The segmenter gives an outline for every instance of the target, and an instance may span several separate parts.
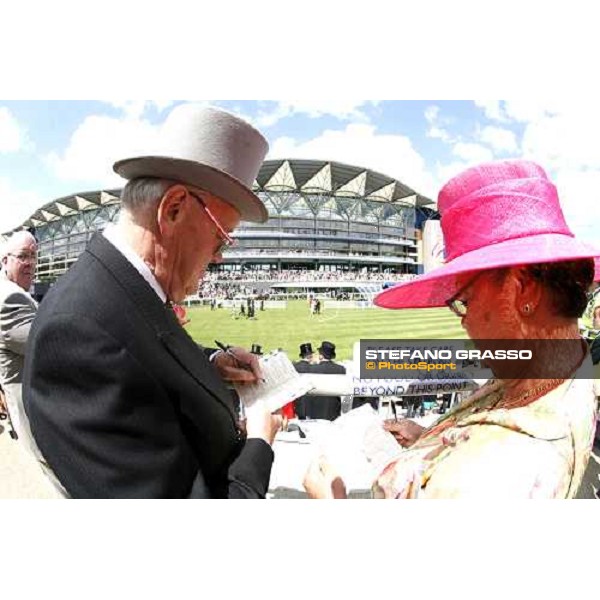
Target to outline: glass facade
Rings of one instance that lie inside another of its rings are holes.
[[[355,167],[315,161],[267,161],[262,168],[272,174],[271,181],[285,168],[288,185],[295,185],[295,189],[276,186],[258,177],[255,191],[268,209],[270,219],[265,223],[242,223],[235,233],[238,245],[224,254],[224,263],[210,267],[215,270],[261,270],[294,268],[324,270],[344,270],[361,268],[370,271],[384,270],[399,273],[417,273],[417,195],[409,188],[384,176]],[[39,260],[36,280],[51,282],[67,270],[82,252],[92,235],[116,220],[120,209],[119,190],[84,193],[53,201],[38,211],[23,225],[33,231],[39,241]],[[356,187],[381,180],[383,190],[400,189],[407,197],[377,197],[377,192],[340,190],[353,186],[352,179],[334,191],[335,177],[356,177]],[[311,170],[319,175],[319,184],[332,189],[316,189],[313,184],[302,186],[293,179]],[[431,202],[418,196],[422,206]]]

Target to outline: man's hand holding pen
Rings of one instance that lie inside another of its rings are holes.
[[[215,340],[215,342],[221,351],[211,360],[225,381],[239,383],[255,383],[264,379],[260,368],[258,356],[240,347],[229,347]],[[257,438],[262,439],[272,446],[276,433],[282,428],[283,418],[280,414],[271,414],[266,408],[264,403],[255,402],[253,406],[244,409],[245,419],[244,425],[248,439]]]
[[[256,383],[262,379],[258,356],[240,347],[232,347],[226,346],[220,342],[216,342],[221,351],[211,360],[225,381],[239,383]]]

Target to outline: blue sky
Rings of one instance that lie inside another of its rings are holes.
[[[335,160],[373,169],[394,177],[433,199],[444,182],[467,166],[488,160],[511,157],[533,158],[548,170],[558,187],[567,221],[579,237],[600,243],[600,154],[595,146],[600,134],[600,122],[594,103],[521,101],[371,101],[336,99],[304,101],[232,101],[210,100],[200,102],[224,107],[240,114],[262,130],[270,143],[269,158],[307,158]],[[0,101],[0,231],[5,231],[19,224],[38,207],[62,196],[84,191],[121,186],[124,182],[112,172],[112,163],[117,159],[148,153],[168,113],[178,101],[39,101]]]

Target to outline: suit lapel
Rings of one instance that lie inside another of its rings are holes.
[[[145,319],[154,330],[157,338],[167,351],[190,376],[217,401],[224,406],[235,421],[235,417],[229,402],[223,399],[228,397],[228,391],[201,350],[178,322],[172,309],[163,304],[157,294],[133,266],[103,235],[98,233],[91,240],[87,250],[109,270],[125,294],[129,296]]]
[[[234,416],[229,402],[222,399],[228,395],[227,390],[215,371],[208,361],[204,354],[173,317],[175,324],[181,331],[165,331],[158,334],[160,341],[169,353],[188,373],[200,385],[225,407]]]

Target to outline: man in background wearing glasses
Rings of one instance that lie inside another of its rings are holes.
[[[30,438],[28,422],[23,409],[22,396],[22,378],[25,352],[31,324],[37,311],[37,303],[28,292],[33,282],[37,261],[37,244],[33,235],[26,231],[19,231],[11,236],[5,243],[0,253],[2,268],[0,275],[0,383],[4,392],[12,427],[20,442],[28,448]]]
[[[117,161],[113,169],[128,181],[121,195],[119,222],[94,237],[75,265],[60,279],[45,298],[32,329],[24,379],[24,400],[34,438],[47,461],[71,498],[260,498],[266,496],[273,458],[271,445],[282,420],[258,405],[246,412],[246,432],[242,431],[225,380],[255,382],[261,375],[256,356],[238,347],[210,353],[201,351],[179,323],[171,307],[196,291],[209,263],[222,261],[222,251],[233,243],[231,233],[241,220],[264,222],[269,214],[251,188],[269,146],[261,134],[240,118],[218,109],[181,105],[172,110],[161,129],[159,150],[153,154]]]

